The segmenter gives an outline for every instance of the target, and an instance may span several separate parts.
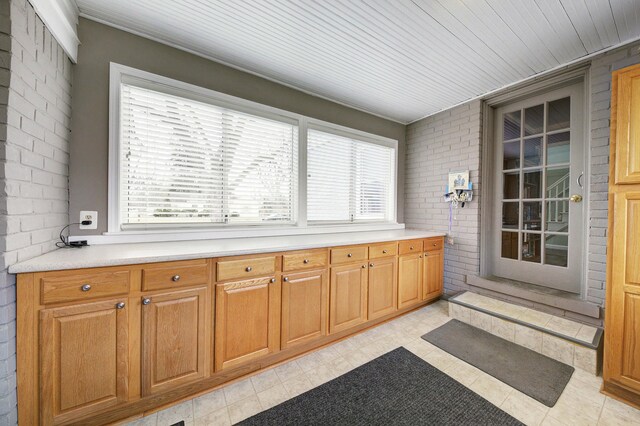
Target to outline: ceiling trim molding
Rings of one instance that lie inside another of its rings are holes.
[[[314,97],[318,98],[358,111],[386,120],[402,125],[406,125],[409,123],[390,117],[328,97],[299,87],[260,73],[236,65],[223,60],[211,55],[203,53],[157,37],[149,35],[143,32],[134,30],[81,12],[78,16],[119,30],[162,44],[203,58],[229,67],[264,79],[272,82],[295,90]]]
[[[80,42],[78,38],[77,29],[79,10],[74,0],[29,0],[35,11],[52,35],[60,45],[73,63],[77,63],[78,47]]]

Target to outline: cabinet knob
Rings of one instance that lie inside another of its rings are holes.
[[[387,251],[386,249],[382,251],[383,254],[387,254],[388,253],[388,249]]]
[[[347,257],[351,258],[352,257],[352,253],[348,253],[347,256]]]
[[[422,255],[420,255],[419,258],[422,258]]]
[[[437,247],[437,243],[433,243],[434,248],[436,245]]]
[[[283,280],[284,282],[288,282],[289,280],[289,278],[288,277],[284,277]]]
[[[270,283],[275,283],[276,281],[276,279],[275,278],[271,278],[270,281]]]
[[[89,284],[84,284],[83,286],[82,284],[81,290],[84,292],[86,292],[90,290],[91,289],[91,285]]]
[[[424,255],[425,257],[428,256],[428,252],[425,252]]]
[[[252,267],[249,266],[245,268],[246,273],[247,272],[251,272],[252,271]]]
[[[119,309],[123,309],[125,307],[125,303],[124,302],[120,302],[116,304],[116,308]]]
[[[363,269],[367,267],[367,265],[365,264],[363,265],[362,266]]]
[[[142,304],[145,305],[149,305],[151,303],[151,299],[149,298],[145,298],[142,300]]]
[[[303,262],[304,264],[308,264],[309,263],[309,259],[304,259]]]
[[[413,250],[415,248],[412,246],[410,246],[410,250]]]
[[[180,278],[180,275],[175,275],[172,277],[172,281],[176,282],[180,280],[181,276]]]
[[[370,267],[374,267],[374,264],[372,263],[369,264]]]

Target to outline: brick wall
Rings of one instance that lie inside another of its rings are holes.
[[[437,231],[448,232],[449,220],[449,204],[443,201],[443,195],[450,171],[470,170],[470,179],[474,184],[474,200],[463,208],[453,209],[452,214],[452,234],[455,240],[453,246],[447,245],[445,249],[445,287],[448,292],[466,289],[465,278],[466,274],[477,274],[479,270],[479,208],[481,192],[480,171],[482,122],[480,101],[474,101],[437,114],[412,124],[408,126],[406,140],[405,187],[405,222],[408,228],[422,228]]]
[[[409,125],[407,131],[405,201],[405,221],[408,227],[448,231],[448,207],[441,196],[446,184],[446,175],[451,171],[468,168],[471,172],[471,178],[477,185],[474,192],[474,201],[464,209],[459,209],[453,223],[453,234],[456,240],[455,247],[447,247],[445,254],[445,289],[450,292],[466,289],[465,275],[479,273],[479,202],[483,192],[479,177],[481,144],[481,101],[476,101],[437,114]],[[593,58],[591,62],[590,81],[586,82],[590,96],[590,138],[585,142],[589,145],[590,165],[588,224],[588,240],[586,244],[588,252],[586,300],[604,306],[606,261],[607,217],[608,204],[607,199],[609,164],[609,135],[611,76],[613,70],[640,63],[640,43],[634,43]],[[549,310],[555,314],[567,314],[557,310]]]
[[[68,222],[68,149],[71,108],[71,63],[26,0],[0,0],[0,183],[2,190],[0,201],[0,234],[2,252],[0,260],[0,425],[17,423],[15,380],[15,277],[5,273],[9,265],[41,254],[54,249],[60,228]]]

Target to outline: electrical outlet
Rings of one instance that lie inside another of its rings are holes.
[[[89,230],[93,229],[97,229],[98,217],[98,211],[80,211],[79,222],[90,220],[92,223],[89,225],[84,225],[80,224],[79,229]]]

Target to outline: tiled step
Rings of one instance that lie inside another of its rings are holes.
[[[595,375],[599,373],[601,365],[602,329],[579,323],[565,318],[559,317],[470,292],[464,292],[449,299],[449,316],[552,358]]]

